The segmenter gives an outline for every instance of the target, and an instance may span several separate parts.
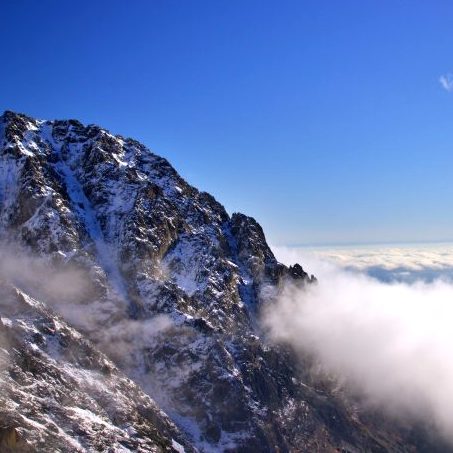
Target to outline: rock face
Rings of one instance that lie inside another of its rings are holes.
[[[0,445],[27,451],[235,451],[253,452],[318,451],[415,451],[421,440],[413,441],[409,430],[401,430],[361,415],[338,396],[310,381],[288,351],[267,343],[259,327],[258,318],[265,291],[276,291],[288,279],[302,286],[316,281],[297,264],[289,268],[276,261],[256,220],[241,214],[229,215],[211,195],[198,191],[181,178],[166,160],[154,154],[137,141],[113,135],[94,125],[85,126],[77,121],[41,121],[7,111],[0,118],[0,234],[3,241],[15,242],[51,269],[75,269],[85,277],[80,290],[70,296],[33,285],[7,281],[1,284],[0,304],[3,365],[0,417]]]
[[[1,284],[0,289],[0,305],[1,309],[0,328],[1,342],[3,347],[0,351],[2,366],[0,374],[0,451],[22,451],[26,452],[43,451],[124,451],[151,452],[173,451],[172,443],[186,444],[184,437],[168,418],[144,392],[133,382],[120,373],[113,363],[77,332],[39,302],[12,286]]]

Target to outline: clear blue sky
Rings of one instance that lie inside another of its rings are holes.
[[[443,88],[438,78],[453,71],[453,2],[416,0],[336,1],[166,0],[102,1],[0,0],[0,110],[11,109],[42,118],[75,118],[105,127],[114,132],[138,139],[169,160],[190,183],[215,195],[230,212],[241,211],[258,218],[270,241],[275,244],[444,240],[453,238],[453,93]]]

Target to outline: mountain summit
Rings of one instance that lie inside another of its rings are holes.
[[[304,286],[316,281],[297,264],[289,268],[278,262],[266,242],[262,228],[253,218],[240,214],[229,215],[213,197],[190,186],[169,163],[135,140],[116,136],[95,125],[86,126],[75,120],[43,121],[7,111],[0,118],[0,234],[3,262],[0,268],[0,451],[178,451],[242,451],[247,452],[324,451],[415,451],[424,442],[409,429],[397,428],[375,416],[364,414],[325,385],[314,381],[290,350],[269,343],[259,324],[260,307],[287,282]]]

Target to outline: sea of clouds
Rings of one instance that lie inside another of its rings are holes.
[[[274,251],[278,259],[283,262],[290,262],[300,260],[310,272],[323,272],[326,264],[335,265],[339,268],[354,272],[363,273],[384,282],[402,282],[411,283],[422,281],[429,283],[439,279],[453,282],[453,243],[443,243],[441,244],[390,245],[334,248],[326,247],[318,248],[274,247]]]
[[[453,441],[453,245],[444,244],[434,246],[406,247],[368,247],[335,249],[273,248],[278,259],[286,264],[302,263],[305,270],[316,275],[320,283],[303,289],[290,286],[285,288],[275,304],[267,310],[264,321],[276,341],[288,343],[301,353],[311,355],[323,371],[336,377],[338,381],[361,395],[367,402],[396,414],[429,420],[448,440]]]

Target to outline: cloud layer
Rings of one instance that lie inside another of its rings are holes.
[[[344,267],[311,254],[307,270],[316,272],[321,284],[303,290],[286,287],[277,302],[267,311],[264,321],[276,341],[290,343],[298,352],[311,354],[325,372],[336,376],[338,380],[361,394],[370,404],[382,406],[393,413],[423,418],[431,421],[451,441],[453,430],[453,331],[451,321],[453,317],[453,284],[438,279],[431,283],[388,283],[377,280],[359,272],[347,270],[357,252],[351,253],[348,259],[340,260],[336,251],[334,255]],[[286,254],[284,261],[291,265],[294,261],[306,263],[298,250],[275,250],[280,259]],[[362,257],[358,256],[358,266],[365,268],[378,260],[378,252],[372,253],[368,251]],[[407,265],[417,265],[418,257],[412,249],[403,261]],[[399,265],[402,258],[401,252],[388,252],[386,256],[394,256],[393,265]],[[435,260],[427,251],[419,251],[420,255],[432,265]],[[451,258],[447,253],[445,262]]]
[[[316,249],[281,247],[274,247],[274,251],[278,259],[284,262],[294,262],[298,260],[306,265],[310,272],[316,273],[323,272],[326,263],[331,263],[341,268],[355,272],[364,273],[381,281],[388,282],[402,282],[413,283],[417,281],[432,282],[437,279],[453,282],[453,244],[446,244],[407,246],[390,246],[350,248],[336,248],[332,249],[322,248]]]

